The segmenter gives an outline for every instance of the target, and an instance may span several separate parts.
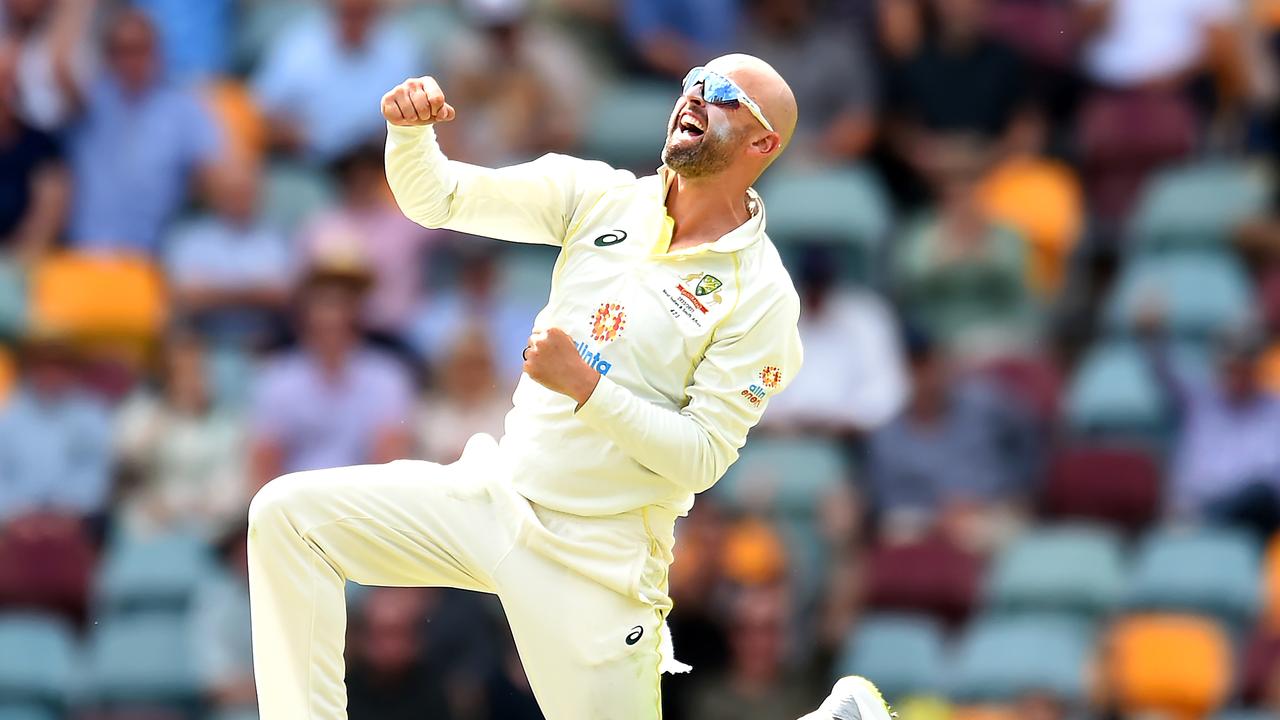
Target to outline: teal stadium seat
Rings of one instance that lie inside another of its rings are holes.
[[[1149,180],[1134,216],[1132,231],[1138,252],[1148,253],[1199,247],[1224,245],[1235,227],[1241,222],[1259,214],[1265,209],[1270,192],[1267,181],[1259,169],[1236,163],[1212,162],[1174,168],[1161,172]]]
[[[767,207],[767,232],[790,265],[797,246],[815,244],[835,248],[845,277],[867,282],[874,280],[874,267],[884,240],[894,223],[891,208],[882,181],[867,168],[823,169],[789,169],[780,167],[765,174],[759,188]]]
[[[665,137],[665,131],[679,93],[676,84],[639,81],[615,84],[602,88],[593,102],[582,143],[585,156],[590,159],[602,160],[617,167],[633,170],[640,175],[652,174],[661,164],[661,151]]]
[[[1223,329],[1245,322],[1250,318],[1253,290],[1244,268],[1235,256],[1219,252],[1195,252],[1153,256],[1138,256],[1126,266],[1108,300],[1105,312],[1105,324],[1109,329],[1126,333],[1134,332],[1136,320],[1145,304],[1154,300],[1160,304],[1168,329],[1177,336],[1204,340]]]
[[[1166,529],[1153,531],[1140,544],[1122,602],[1126,608],[1136,610],[1155,610],[1199,613],[1213,616],[1235,629],[1241,629],[1258,614],[1261,604],[1260,549],[1255,541],[1244,532],[1227,529],[1204,528],[1184,531]]]
[[[123,536],[117,538],[108,549],[97,578],[96,599],[98,613],[104,616],[152,611],[167,611],[177,613],[184,612],[196,587],[212,570],[214,562],[210,548],[201,540],[193,535],[175,533],[142,540]]]
[[[186,616],[168,613],[147,613],[105,619],[95,626],[90,638],[86,671],[86,700],[94,704],[111,705],[160,705],[184,706],[198,699],[200,687],[194,664],[189,623]]]
[[[999,555],[988,581],[988,608],[995,613],[1018,613],[1032,611],[1050,611],[1076,614],[1085,618],[1103,616],[1119,603],[1123,587],[1123,565],[1119,537],[1112,531],[1097,526],[1074,525],[1034,529],[1019,538]]]
[[[865,616],[845,642],[836,663],[837,676],[856,674],[872,678],[891,702],[916,694],[933,694],[944,690],[945,656],[944,635],[936,621],[918,616],[891,614]]]
[[[269,0],[261,2],[245,3],[240,14],[241,20],[235,33],[236,43],[233,53],[235,67],[246,72],[255,67],[286,30],[306,18],[317,10],[317,4],[309,0]]]
[[[65,714],[48,708],[42,705],[26,703],[12,704],[0,700],[0,720],[63,720]]]
[[[61,618],[33,613],[4,613],[0,619],[0,708],[9,708],[19,718],[19,708],[24,707],[57,709],[65,707],[71,699],[77,661],[77,649],[73,629]],[[4,710],[0,709],[0,719],[5,717]]]
[[[556,250],[550,246],[538,245],[520,245],[513,244],[500,246],[501,258],[501,266],[499,292],[504,301],[539,308],[545,305],[549,297],[553,269],[557,256]]]
[[[324,173],[296,164],[282,162],[273,164],[266,171],[263,193],[263,213],[266,221],[285,232],[291,234],[312,215],[332,204],[337,194],[332,182]]]
[[[1091,623],[1067,616],[1046,614],[1009,617],[988,617],[971,625],[961,639],[953,661],[951,679],[951,697],[962,703],[1008,702],[1029,691],[1048,691],[1073,703],[1083,701],[1086,693],[1086,667],[1091,658],[1094,630]]]
[[[1165,410],[1167,400],[1139,346],[1134,342],[1123,340],[1109,340],[1096,345],[1090,349],[1076,371],[1069,385],[1065,409],[1068,427],[1075,433],[1088,436],[1117,436],[1145,440],[1160,440],[1171,430],[1170,419]],[[1202,349],[1188,344],[1177,344],[1173,350],[1173,363],[1178,372],[1188,377],[1202,377],[1208,370]]]
[[[15,339],[22,335],[26,325],[28,310],[26,277],[20,266],[10,260],[0,259],[0,339]]]
[[[442,48],[455,38],[460,29],[461,21],[455,8],[450,3],[402,3],[403,7],[396,11],[394,22],[407,30],[421,43],[419,47],[432,48]]]

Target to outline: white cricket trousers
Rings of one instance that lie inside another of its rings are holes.
[[[538,507],[515,492],[497,457],[494,439],[478,434],[459,461],[450,465],[403,460],[390,463],[288,474],[269,483],[255,497],[249,510],[249,563],[255,672],[261,720],[329,720],[347,717],[343,654],[346,624],[345,584],[348,579],[365,585],[450,587],[493,593],[500,598],[534,694],[548,720],[655,720],[660,717],[660,671],[680,668],[671,658],[664,618],[671,605],[665,590],[674,515],[656,518],[654,508],[595,519],[573,516]]]

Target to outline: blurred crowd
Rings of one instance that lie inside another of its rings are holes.
[[[529,329],[547,294],[555,249],[504,244],[414,226],[397,212],[383,176],[380,95],[407,77],[434,74],[459,114],[438,136],[449,157],[492,167],[565,151],[652,173],[683,73],[725,51],[751,52],[773,64],[794,88],[801,114],[794,146],[760,182],[774,238],[802,295],[806,368],[771,405],[739,462],[678,527],[671,624],[677,652],[696,672],[666,679],[664,717],[779,720],[808,712],[839,673],[870,673],[910,720],[1262,719],[1280,714],[1280,386],[1280,1],[1256,0],[0,0],[0,718],[255,718],[244,542],[247,502],[261,485],[284,472],[412,457],[450,463],[473,432],[500,434]],[[348,659],[351,718],[540,718],[498,606],[488,598],[440,589],[351,588]]]

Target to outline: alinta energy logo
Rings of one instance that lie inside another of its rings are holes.
[[[779,385],[782,379],[782,374],[780,369],[775,366],[770,365],[763,368],[760,373],[760,378],[763,385],[769,389],[774,389]]]
[[[603,303],[590,318],[590,338],[599,343],[607,343],[619,338],[626,326],[626,312],[619,303]],[[576,345],[579,354],[588,365],[602,375],[607,375],[613,364],[602,357],[600,352],[584,341],[579,341]]]
[[[751,384],[748,388],[741,391],[740,395],[754,406],[759,406],[768,395],[768,391],[777,388],[782,379],[782,372],[778,367],[770,365],[764,367],[758,375],[760,382]]]

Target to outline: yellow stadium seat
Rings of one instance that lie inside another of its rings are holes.
[[[165,291],[161,274],[152,262],[141,256],[64,253],[41,261],[32,273],[31,289],[30,328],[55,328],[78,340],[91,342],[103,340],[149,341],[158,334],[166,318]]]
[[[1263,624],[1265,628],[1273,632],[1280,632],[1280,534],[1277,534],[1268,545],[1263,562],[1264,590]]]
[[[1260,381],[1263,386],[1272,392],[1280,393],[1280,343],[1272,345],[1263,355],[1258,362],[1258,371],[1260,375]]]
[[[1079,239],[1083,228],[1083,197],[1079,182],[1069,167],[1057,161],[1028,157],[1010,160],[994,170],[979,186],[979,200],[986,213],[992,218],[1017,229],[1030,245],[1028,276],[1030,285],[1043,295],[1051,295],[1059,289],[1064,277],[1067,258]]]
[[[223,79],[204,86],[204,96],[225,138],[226,155],[231,160],[257,165],[262,159],[267,143],[267,126],[264,116],[256,104],[249,89],[243,84],[233,80]]]
[[[1131,616],[1122,620],[1112,629],[1108,641],[1105,664],[1106,683],[1111,696],[1125,714],[1160,713],[1174,720],[1201,720],[1222,706],[1228,695],[1233,674],[1233,657],[1230,642],[1222,628],[1211,620],[1197,616],[1152,614]]]
[[[0,406],[3,406],[7,401],[16,380],[16,369],[12,353],[4,347],[0,347]]]
[[[760,520],[748,519],[739,522],[729,529],[723,551],[722,560],[725,574],[732,580],[747,585],[766,584],[776,581],[785,575],[787,568],[786,550],[782,540],[771,526]]]

